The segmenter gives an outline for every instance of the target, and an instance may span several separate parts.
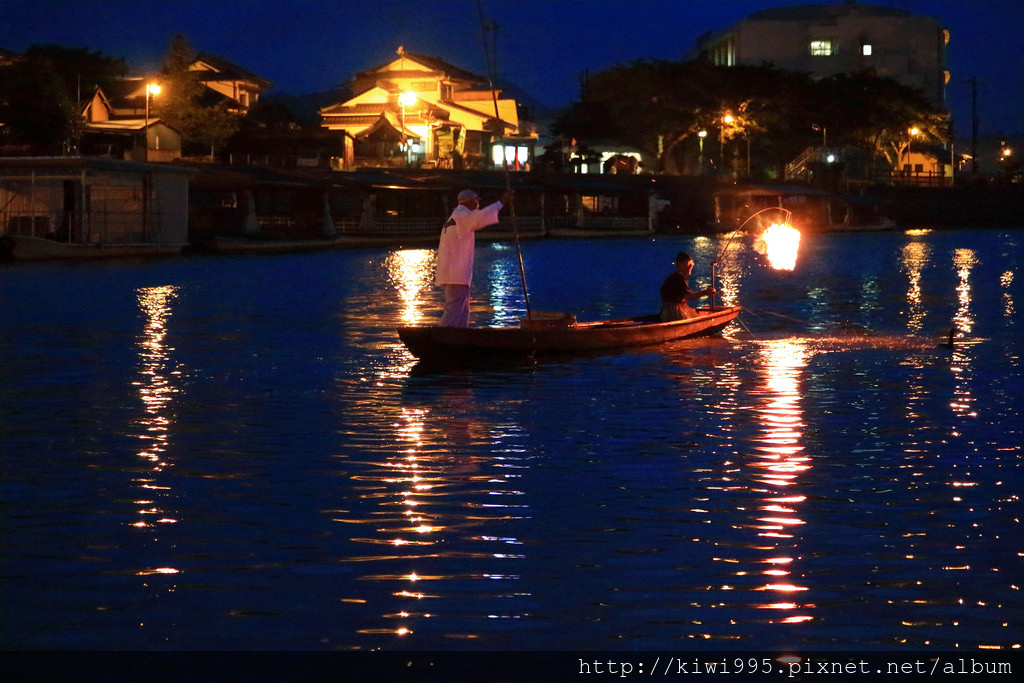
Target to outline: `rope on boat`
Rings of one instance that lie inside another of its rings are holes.
[[[764,315],[768,315],[804,325],[809,326],[811,325],[810,321],[801,319],[786,315],[770,311],[761,310],[759,311],[744,304],[744,311],[749,313],[755,317],[760,317],[759,314]]]
[[[499,138],[502,149],[502,164],[504,171],[506,191],[512,193],[509,169],[504,159],[504,142],[505,128],[499,112],[497,95],[494,85],[494,76],[495,68],[487,38],[487,29],[481,0],[476,1],[480,20],[482,40],[488,75],[488,81],[492,97],[496,124],[500,126]],[[532,315],[526,279],[525,268],[520,243],[517,217],[515,212],[514,201],[511,201],[509,208],[512,222],[514,239],[518,259],[524,298],[527,316],[527,320],[532,321]]]

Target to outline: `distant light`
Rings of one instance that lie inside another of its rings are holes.
[[[834,154],[828,154],[826,158],[827,163],[832,164],[830,163],[834,163],[836,159]]]
[[[908,132],[912,135],[915,136],[919,134],[920,130],[916,127],[911,127]]]
[[[702,130],[698,132],[698,136],[701,138],[705,138],[707,136],[707,132],[706,130]]]
[[[872,56],[872,44],[863,44],[862,47],[862,56]]]

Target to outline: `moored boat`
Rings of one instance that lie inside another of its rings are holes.
[[[563,316],[553,319],[529,320],[519,327],[495,327],[467,328],[428,326],[407,326],[398,328],[399,337],[414,356],[426,361],[472,359],[498,360],[528,356],[569,355],[659,344],[679,339],[711,335],[721,330],[739,315],[741,306],[697,308],[698,316],[678,321],[661,322],[657,313],[607,321],[578,322],[571,316]]]
[[[110,258],[131,258],[176,255],[182,253],[184,244],[111,243],[67,243],[44,238],[19,235],[0,235],[0,260],[72,260]]]

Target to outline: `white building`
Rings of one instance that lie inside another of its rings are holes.
[[[766,63],[787,71],[804,72],[820,78],[872,69],[880,76],[892,78],[904,85],[921,90],[935,106],[945,109],[945,87],[949,80],[945,56],[949,33],[932,17],[915,15],[895,7],[861,4],[848,0],[843,4],[818,4],[770,9],[755,12],[733,26],[704,34],[697,40],[697,52],[706,55],[716,65],[758,65]]]

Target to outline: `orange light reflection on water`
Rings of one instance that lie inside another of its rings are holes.
[[[800,506],[807,501],[805,496],[792,491],[811,468],[810,458],[804,454],[803,433],[804,426],[800,382],[809,354],[803,341],[785,339],[762,342],[759,364],[764,374],[763,402],[755,408],[761,424],[761,435],[756,440],[756,453],[746,463],[754,475],[754,489],[763,495],[756,522],[752,526],[760,540],[756,546],[772,554],[759,562],[767,566],[758,570],[766,582],[753,590],[774,595],[780,599],[756,605],[760,609],[795,612],[775,621],[779,623],[797,623],[813,620],[811,616],[802,612],[815,606],[808,601],[794,602],[793,597],[809,589],[801,585],[793,568],[799,556],[795,531],[807,523],[800,516]]]
[[[428,603],[446,605],[465,599],[463,582],[518,581],[517,573],[499,570],[522,556],[506,549],[521,542],[517,538],[486,535],[478,529],[517,516],[520,492],[508,486],[517,480],[514,449],[506,449],[501,456],[482,457],[470,454],[481,444],[494,444],[509,436],[507,429],[482,419],[473,388],[461,385],[443,386],[429,401],[383,405],[370,399],[357,407],[378,420],[383,419],[394,440],[352,477],[364,513],[354,516],[350,510],[333,511],[335,522],[350,525],[354,532],[348,539],[369,549],[365,555],[348,557],[344,560],[369,569],[359,575],[360,585],[381,586],[374,598],[361,604],[378,604],[386,607],[355,628],[357,633],[414,637],[417,621],[433,616],[421,608]],[[438,559],[450,556],[447,541],[454,536],[470,539],[479,549],[469,554],[488,569],[464,574],[437,573]],[[446,633],[447,638],[466,640],[479,637],[469,630]],[[479,500],[465,505],[451,505],[467,492],[480,494]],[[491,459],[503,461],[502,469],[495,471]]]
[[[916,242],[909,242],[903,247],[902,254],[903,269],[907,274],[909,280],[906,298],[909,306],[909,311],[907,323],[910,330],[914,332],[920,332],[923,326],[923,322],[926,312],[921,286],[922,275],[924,270],[930,262],[932,248],[928,243]]]
[[[139,307],[145,318],[142,334],[137,338],[138,358],[138,379],[133,382],[142,405],[143,415],[133,423],[142,432],[136,436],[144,443],[136,455],[149,464],[149,473],[136,476],[132,482],[144,491],[144,496],[134,501],[139,519],[127,523],[134,529],[144,530],[159,524],[174,524],[179,521],[159,505],[161,499],[167,499],[171,494],[170,487],[159,482],[160,475],[171,465],[166,456],[172,430],[175,425],[175,415],[171,404],[181,390],[176,381],[182,373],[173,367],[172,348],[166,342],[168,321],[172,313],[172,304],[178,295],[178,288],[170,285],[137,289],[136,295]],[[178,574],[180,570],[170,567],[141,569],[135,573],[139,576],[170,575]],[[174,590],[173,584],[168,590]]]
[[[954,324],[959,331],[965,334],[971,333],[974,323],[974,315],[971,309],[971,288],[970,279],[973,269],[979,263],[975,250],[966,248],[958,248],[954,254],[954,263],[959,281],[957,288],[957,296],[958,306],[954,318]]]
[[[385,267],[389,279],[396,290],[402,305],[401,317],[402,323],[412,325],[420,323],[424,317],[423,309],[426,302],[426,293],[431,292],[433,288],[433,275],[434,249],[404,249],[390,252],[385,262]]]

